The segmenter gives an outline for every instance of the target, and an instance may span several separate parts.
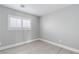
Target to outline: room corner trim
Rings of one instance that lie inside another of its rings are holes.
[[[2,50],[14,47],[18,46],[29,43],[40,39],[37,39],[39,38],[27,41],[14,44],[2,47],[0,47],[0,50]]]
[[[41,39],[38,39],[47,43],[49,43],[56,46],[66,49],[72,51],[76,53],[79,53],[79,50],[68,46],[57,43],[47,40],[39,38]]]

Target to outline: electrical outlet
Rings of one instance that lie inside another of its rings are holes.
[[[0,44],[1,46],[1,41]]]
[[[62,40],[59,40],[59,42],[62,42]]]

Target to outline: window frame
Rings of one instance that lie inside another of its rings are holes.
[[[29,24],[31,24],[31,28],[24,28],[23,25],[23,20],[25,20],[25,19],[24,17],[22,20],[22,24],[23,30],[32,30],[32,22]],[[31,19],[26,19],[26,20],[30,20],[31,22]]]
[[[8,15],[8,30],[32,30],[32,21],[31,24],[31,28],[23,28],[23,19],[30,20],[31,22],[31,19],[29,18],[23,17],[21,16],[20,18],[20,16]],[[10,25],[10,17],[12,17],[16,18],[21,19],[21,27],[16,27],[12,28],[14,27],[11,28]]]

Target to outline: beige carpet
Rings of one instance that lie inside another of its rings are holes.
[[[61,48],[47,43],[43,42],[39,40],[32,42],[28,44],[22,45],[17,47],[11,48],[1,51],[0,50],[0,54],[76,54],[74,52]]]

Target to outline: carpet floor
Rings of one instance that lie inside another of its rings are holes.
[[[0,51],[0,54],[76,54],[76,53],[62,48],[54,45],[52,45],[48,43],[38,40],[27,44],[26,44],[19,46],[7,49],[3,50]]]

